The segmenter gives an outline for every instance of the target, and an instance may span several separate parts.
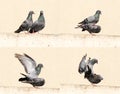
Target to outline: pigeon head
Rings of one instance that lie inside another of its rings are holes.
[[[41,15],[43,15],[43,11],[41,9],[40,14]]]
[[[36,68],[37,75],[39,75],[41,71],[41,69],[43,66],[43,64],[38,64],[38,66]]]
[[[38,64],[38,66],[36,66],[42,68],[43,66],[43,64]]]
[[[30,11],[29,14],[35,14],[34,11]]]
[[[93,64],[98,63],[98,60],[94,58],[95,59],[92,59],[90,60],[92,65],[95,65]]]
[[[96,14],[101,14],[101,12],[102,11],[98,10],[97,9]]]

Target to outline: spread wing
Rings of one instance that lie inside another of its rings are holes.
[[[83,56],[81,61],[80,62],[79,66],[78,71],[80,74],[86,71],[86,62],[85,62],[87,54]]]
[[[16,59],[17,57],[18,59],[24,67],[26,72],[26,73],[30,74],[34,74],[35,73],[36,63],[31,57],[26,54],[22,55],[16,53],[15,55]]]

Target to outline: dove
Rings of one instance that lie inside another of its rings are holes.
[[[98,60],[94,58],[92,60],[89,56],[89,58],[86,62],[87,54],[85,54],[82,58],[79,65],[78,70],[79,73],[81,74],[86,71],[88,71],[87,65],[90,67],[92,72],[93,72],[93,67],[95,63],[98,63]]]
[[[44,16],[43,11],[40,11],[40,14],[38,18],[32,25],[30,31],[29,29],[29,33],[33,33],[37,32],[41,30],[45,27],[45,20]]]
[[[103,77],[100,75],[94,73],[93,74],[91,69],[87,64],[88,71],[85,72],[84,78],[86,78],[89,82],[93,84],[97,84],[101,82],[102,79],[103,81]]]
[[[96,24],[99,20],[99,19],[101,12],[100,10],[97,10],[95,14],[93,16],[89,16],[89,17],[84,19],[82,22],[78,23],[79,24],[86,24],[91,23]]]
[[[79,65],[78,71],[80,74],[84,73],[84,78],[89,79],[87,80],[93,84],[96,84],[100,82],[102,82],[100,81],[104,79],[99,75],[94,73],[93,68],[94,64],[98,63],[98,60],[95,58],[91,59],[89,56],[89,58],[86,62],[87,54],[85,54],[82,58]]]
[[[35,13],[32,11],[30,11],[28,15],[28,16],[24,22],[23,20],[23,22],[15,32],[15,33],[19,33],[23,31],[29,31],[29,30],[31,27],[33,23],[32,17],[32,13],[33,14]]]
[[[16,52],[15,56],[20,62],[23,66],[25,70],[25,72],[28,74],[26,75],[22,73],[21,73],[24,77],[25,78],[21,78],[18,80],[24,83],[28,83],[31,84],[35,87],[36,86],[40,86],[44,85],[45,81],[43,78],[38,78],[39,75],[41,71],[41,69],[43,66],[43,64],[40,64],[36,65],[36,61],[26,54],[20,55],[22,54],[17,54]]]

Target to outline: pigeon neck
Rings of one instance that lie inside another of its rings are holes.
[[[37,75],[39,75],[41,71],[41,67],[37,66],[36,69]]]
[[[28,20],[32,20],[32,14],[29,13],[27,18]]]
[[[40,14],[39,18],[38,16],[38,21],[44,22],[45,21],[44,18],[43,14]]]
[[[98,18],[98,20],[100,15],[97,13],[94,15],[96,19],[97,18]]]

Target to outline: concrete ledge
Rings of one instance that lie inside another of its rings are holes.
[[[104,35],[99,35],[93,36],[89,34],[88,35],[72,34],[37,34],[39,33],[33,34],[11,34],[7,33],[9,34],[0,34],[0,47],[120,47],[120,36]]]
[[[118,86],[107,86],[93,85],[95,86],[91,85],[67,85],[63,84],[62,86],[61,84],[62,88],[60,89],[61,91],[60,90],[61,94],[64,94],[62,93],[67,94],[120,94],[120,87]]]
[[[59,89],[55,88],[57,89],[53,88],[41,88],[27,87],[2,87],[1,85],[0,90],[0,94],[58,94],[59,93]]]
[[[57,89],[53,88],[42,88],[44,87],[40,88],[26,87],[0,87],[0,94],[109,94],[107,93],[112,94],[120,94],[120,87],[114,86],[101,86],[97,85],[99,86],[85,85],[66,85],[64,84],[63,86],[62,84],[60,89],[56,88]]]

